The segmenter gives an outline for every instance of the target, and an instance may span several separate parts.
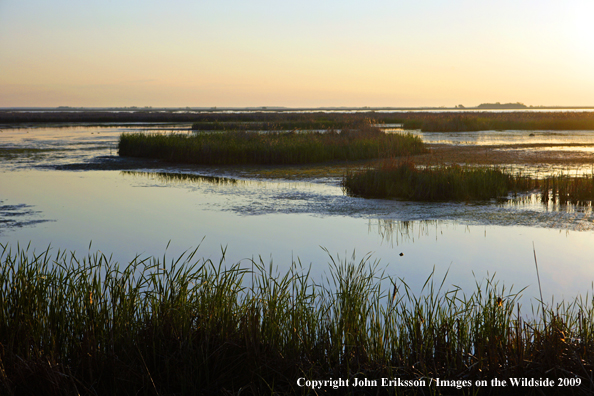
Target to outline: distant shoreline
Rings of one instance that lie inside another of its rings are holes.
[[[458,111],[462,112],[469,111],[520,111],[543,110],[586,110],[590,109],[594,110],[594,106],[521,106],[513,107],[508,104],[480,104],[482,105],[471,107],[430,107],[350,107],[289,107],[271,106],[249,107],[137,107],[133,106],[127,107],[71,107],[67,106],[51,107],[0,107],[0,112],[109,112],[138,112],[142,113],[161,112],[175,112],[179,113],[188,112],[208,113],[215,112],[313,112],[327,111],[334,112],[351,111],[355,112],[402,111]]]

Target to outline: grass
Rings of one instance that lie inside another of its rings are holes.
[[[280,121],[276,122],[194,122],[191,129],[195,130],[210,131],[214,130],[237,131],[244,131],[248,130],[257,131],[280,131],[303,130],[316,130],[341,129],[350,123],[346,120],[341,121],[337,120],[318,120],[315,119],[311,120]]]
[[[320,394],[297,385],[297,379],[378,379],[383,378],[425,381],[424,394],[497,394],[497,388],[472,387],[461,390],[435,387],[431,379],[485,381],[495,378],[570,378],[582,385],[563,389],[576,394],[593,390],[594,338],[594,307],[589,295],[550,307],[542,303],[533,307],[532,319],[523,319],[518,303],[519,293],[498,284],[492,277],[478,283],[471,295],[456,287],[447,290],[431,275],[417,296],[403,280],[386,277],[377,263],[366,255],[362,260],[331,258],[327,277],[316,280],[296,262],[283,274],[259,261],[246,266],[224,264],[224,249],[220,263],[198,258],[193,250],[173,260],[137,257],[122,267],[100,252],[79,257],[74,253],[45,251],[37,253],[0,244],[0,389],[2,394],[86,395],[273,394]],[[407,393],[406,389],[383,388],[384,394]],[[342,388],[342,393],[356,392],[357,388]],[[510,394],[508,387],[499,394]]]
[[[257,125],[266,130],[315,129],[339,128],[350,123],[359,122],[366,118],[372,118],[379,124],[401,124],[404,129],[428,132],[474,131],[485,130],[594,130],[594,112],[565,112],[561,111],[549,112],[521,111],[506,112],[484,111],[478,112],[445,111],[441,112],[376,112],[353,114],[319,113],[291,114],[269,114],[261,113],[224,115],[218,114],[200,115],[201,121],[194,124],[193,129],[214,130],[256,129]]]
[[[379,117],[386,123],[402,123],[405,129],[419,129],[425,132],[446,132],[492,130],[594,130],[594,112],[543,112],[516,111],[512,112],[435,112],[403,113],[394,115],[393,118]]]
[[[590,111],[579,112],[575,111],[446,111],[433,111],[392,111],[388,112],[376,111],[353,113],[325,112],[267,112],[251,111],[232,113],[218,113],[207,111],[195,113],[182,113],[142,110],[126,112],[102,111],[61,111],[39,112],[0,111],[0,124],[47,123],[96,123],[182,122],[194,125],[194,129],[205,130],[253,130],[261,127],[267,130],[322,129],[334,128],[339,129],[346,125],[363,121],[369,118],[375,119],[378,123],[403,124],[404,129],[420,129],[424,131],[465,131],[488,130],[594,130],[594,112]]]
[[[386,134],[366,123],[342,132],[330,131],[326,133],[271,133],[237,132],[182,134],[161,134],[125,133],[120,136],[119,147],[119,155],[126,156],[161,159],[169,162],[211,165],[272,164],[300,164],[336,161],[350,161],[408,155],[427,152],[423,142],[417,137],[406,134]]]
[[[505,198],[510,194],[524,193],[530,191],[538,191],[542,203],[567,204],[590,206],[594,200],[594,174],[580,177],[572,177],[565,175],[559,175],[542,178],[537,178],[511,173],[495,167],[468,167],[439,165],[434,167],[417,168],[411,161],[386,160],[374,167],[358,172],[349,171],[345,175],[342,183],[344,189],[349,195],[378,198],[397,198],[418,201],[454,201],[487,200],[495,198]]]
[[[415,167],[414,163],[407,161],[388,160],[383,162],[377,167],[358,172],[347,172],[343,180],[343,187],[347,193],[356,196],[384,198],[398,198],[421,201],[476,200],[486,200],[499,197],[506,197],[510,191],[523,191],[535,186],[534,180],[521,176],[514,176],[495,168],[475,168],[456,166],[447,166],[427,167],[422,169]]]

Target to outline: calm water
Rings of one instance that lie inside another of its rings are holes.
[[[133,126],[3,129],[0,133],[0,242],[11,246],[31,244],[31,250],[65,249],[83,253],[100,250],[120,262],[128,262],[137,255],[174,258],[186,250],[199,246],[199,256],[219,260],[222,249],[226,249],[226,263],[244,260],[247,267],[252,258],[274,263],[281,271],[297,258],[306,266],[311,265],[314,276],[321,276],[328,268],[329,256],[360,259],[369,253],[389,275],[402,278],[417,291],[434,268],[439,279],[449,270],[446,285],[457,285],[472,293],[476,281],[495,274],[495,279],[516,289],[528,286],[523,301],[526,305],[538,295],[534,262],[533,243],[536,250],[545,299],[560,299],[590,292],[594,278],[594,217],[591,208],[545,207],[533,199],[520,204],[491,202],[473,204],[457,203],[423,203],[355,198],[344,195],[338,178],[315,179],[298,182],[281,180],[260,180],[246,176],[242,169],[167,165],[154,161],[124,159],[117,156],[117,138],[122,131],[187,129],[188,125]],[[522,131],[488,132],[454,134],[422,134],[427,141],[451,144],[505,144],[524,142],[528,134]],[[594,143],[594,132],[537,132],[532,139],[558,143]],[[567,150],[581,149],[568,146]]]

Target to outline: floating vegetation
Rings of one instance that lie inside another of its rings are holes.
[[[285,132],[281,133],[232,132],[185,134],[159,134],[125,133],[120,136],[119,147],[120,156],[142,157],[160,159],[171,162],[213,165],[266,164],[299,164],[335,161],[352,161],[365,159],[393,157],[423,153],[427,151],[420,138],[407,134],[386,134],[366,122],[352,129],[322,133],[313,132],[307,133]]]
[[[458,288],[444,290],[445,279],[436,282],[432,273],[417,296],[404,281],[384,276],[377,262],[366,255],[362,260],[331,258],[328,277],[316,281],[296,262],[284,275],[258,261],[248,265],[224,265],[224,250],[218,263],[196,257],[196,249],[168,262],[166,258],[135,258],[123,267],[99,252],[82,257],[67,251],[33,253],[18,246],[14,252],[7,244],[0,247],[0,387],[5,395],[30,394],[60,395],[71,394],[187,394],[199,389],[204,393],[295,394],[309,391],[299,387],[297,379],[342,378],[349,381],[386,378],[413,381],[426,392],[451,395],[457,388],[435,386],[437,381],[488,381],[494,378],[572,379],[575,386],[563,389],[576,392],[591,389],[594,359],[594,307],[590,296],[548,306],[540,302],[532,307],[532,319],[522,318],[518,301],[521,294],[498,284],[492,277],[478,283],[471,295]],[[493,393],[497,388],[471,386],[458,392]]]

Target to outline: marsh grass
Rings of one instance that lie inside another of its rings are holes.
[[[299,120],[287,121],[285,120],[276,122],[272,121],[264,122],[211,122],[196,122],[192,124],[192,130],[211,131],[288,131],[311,130],[333,130],[345,128],[350,126],[351,122],[347,119],[341,121],[339,120],[313,119],[311,120]]]
[[[374,118],[378,123],[403,124],[405,129],[420,129],[424,131],[465,131],[488,130],[594,130],[594,111],[509,111],[505,112],[489,111],[448,111],[440,112],[432,111],[391,111],[387,112],[375,111],[353,113],[329,112],[269,112],[251,111],[232,113],[201,112],[197,113],[181,113],[157,111],[116,112],[104,111],[72,111],[38,112],[0,111],[0,124],[81,123],[99,124],[107,122],[122,124],[143,122],[162,123],[182,122],[188,124],[193,123],[195,129],[204,130],[254,130],[256,125],[264,127],[268,130],[340,129],[346,125],[363,121],[367,118]]]
[[[594,130],[594,112],[529,112],[515,111],[511,112],[443,112],[439,113],[431,112],[407,113],[399,114],[391,119],[384,117],[377,117],[387,122],[402,123],[405,129],[419,129],[425,132],[449,132],[491,130]]]
[[[342,186],[349,195],[380,198],[396,198],[420,201],[454,201],[487,200],[501,198],[507,198],[510,194],[515,195],[535,191],[539,193],[541,202],[548,204],[570,204],[584,206],[591,206],[594,199],[594,176],[590,175],[575,177],[561,174],[542,178],[538,178],[511,172],[495,167],[475,167],[454,165],[452,166],[440,165],[428,167],[417,167],[412,161],[384,160],[377,165],[362,171],[349,171],[344,175]]]
[[[369,254],[362,259],[331,257],[327,275],[317,281],[296,261],[285,274],[259,260],[246,265],[224,265],[224,248],[219,262],[198,258],[194,249],[173,260],[137,257],[122,267],[101,253],[90,253],[82,258],[71,252],[46,250],[40,253],[2,245],[0,251],[0,387],[2,394],[87,395],[137,394],[141,395],[206,394],[317,394],[295,384],[298,377],[313,379],[344,378],[393,378],[426,380],[425,394],[456,393],[456,388],[433,388],[431,379],[481,379],[517,377],[578,378],[582,387],[565,388],[576,393],[591,390],[594,346],[594,309],[590,295],[552,306],[538,303],[529,320],[522,317],[518,303],[519,293],[498,284],[493,277],[478,282],[471,295],[456,287],[445,289],[445,277],[439,282],[432,273],[417,294],[401,279],[388,277]],[[491,388],[465,390],[493,394]],[[394,389],[385,388],[381,392],[391,395]]]
[[[426,148],[420,138],[407,134],[386,134],[366,122],[352,129],[322,133],[312,132],[308,133],[282,132],[265,133],[247,132],[231,132],[184,134],[161,134],[125,133],[120,136],[119,145],[119,155],[160,159],[171,162],[213,165],[266,164],[299,164],[335,161],[350,161],[408,155],[427,152]]]
[[[525,191],[535,186],[534,181],[528,177],[520,176],[514,176],[499,169],[486,167],[478,168],[456,166],[442,166],[418,168],[411,161],[386,160],[377,166],[363,171],[353,172],[347,172],[343,180],[343,187],[347,193],[357,196],[388,198],[392,197],[413,200],[427,201],[470,200],[488,200],[492,198],[505,197],[511,192]]]

